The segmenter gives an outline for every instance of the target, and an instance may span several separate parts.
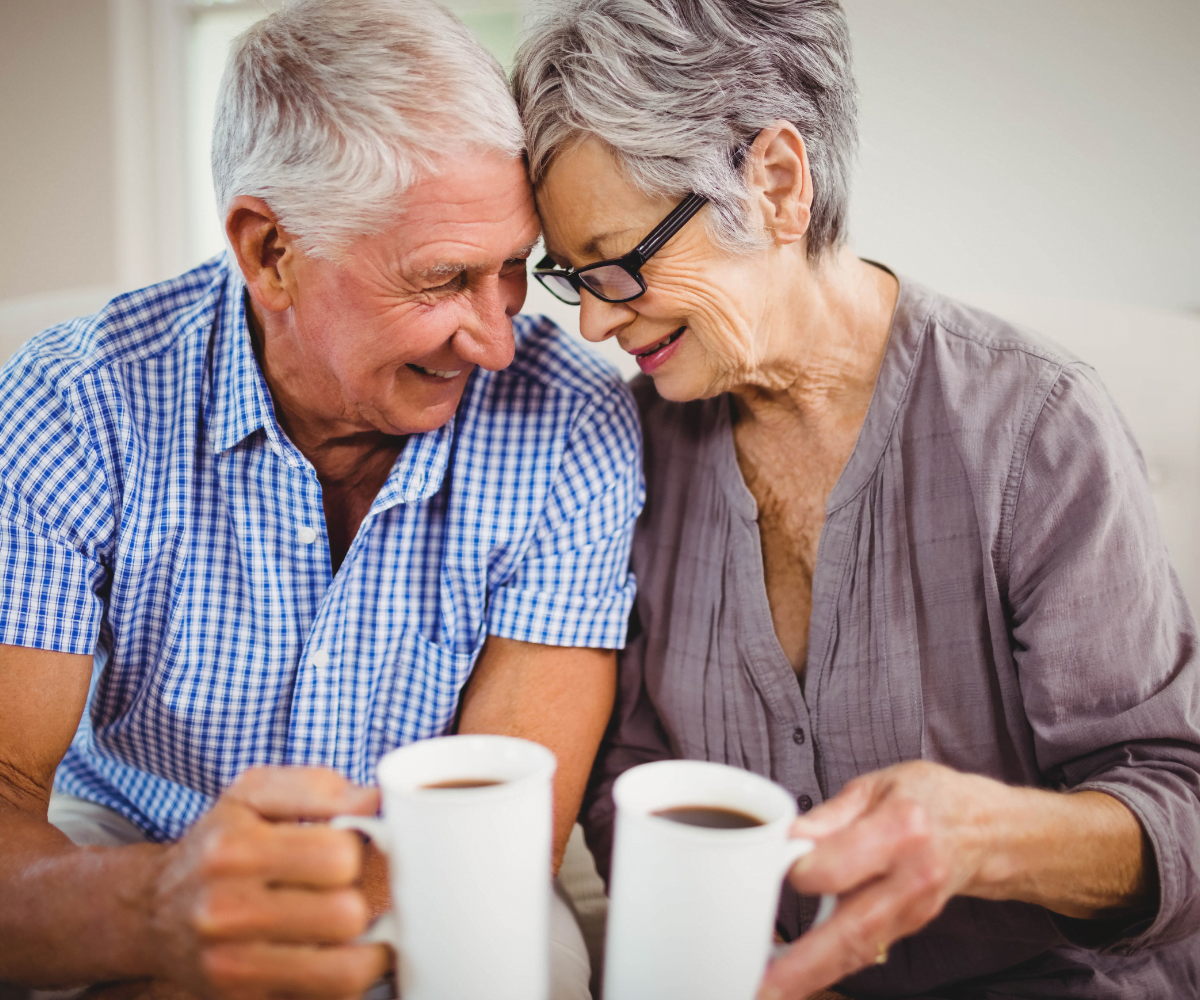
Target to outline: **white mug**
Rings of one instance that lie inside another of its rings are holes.
[[[794,862],[814,848],[812,840],[788,839],[788,830],[796,815],[796,803],[785,789],[760,775],[721,764],[673,759],[637,766],[620,775],[613,788],[617,812],[611,881],[604,986],[605,1000],[751,1000],[755,997],[769,957],[781,883]],[[761,824],[740,829],[715,829],[683,824],[654,814],[663,810],[688,806],[713,808],[746,814]],[[818,923],[832,912],[834,897],[822,897]]]
[[[397,950],[398,986],[403,1000],[547,1000],[549,986],[552,823],[552,778],[557,765],[553,752],[538,744],[515,738],[485,735],[462,735],[425,740],[396,749],[381,758],[377,774],[383,801],[383,819],[339,815],[330,825],[367,834],[389,857],[393,910],[374,925],[362,940],[387,942]],[[483,787],[427,787],[466,780],[497,782]]]

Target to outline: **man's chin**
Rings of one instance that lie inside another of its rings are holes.
[[[442,426],[452,419],[461,400],[469,372],[464,372],[454,380],[444,380],[436,384],[431,384],[431,378],[424,376],[414,379],[402,378],[385,413],[386,421],[391,433],[398,435],[409,435],[429,432]]]

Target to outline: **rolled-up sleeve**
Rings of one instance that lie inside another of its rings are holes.
[[[114,529],[111,495],[89,427],[73,394],[88,391],[75,382],[47,377],[48,362],[27,347],[0,372],[0,580],[0,643],[78,654],[90,654],[94,650],[104,612],[103,597],[110,579],[104,556],[110,552]]]
[[[1090,368],[1066,366],[1046,399],[1029,443],[1014,510],[1008,588],[1016,662],[1039,768],[1048,782],[1066,790],[1100,790],[1122,801],[1138,818],[1154,850],[1159,893],[1157,911],[1105,924],[1103,940],[1079,922],[1063,921],[1064,932],[1083,943],[1124,954],[1180,940],[1200,929],[1200,669],[1195,622],[1170,563],[1158,526],[1142,457],[1121,417]]]
[[[633,527],[644,500],[639,422],[629,388],[614,378],[605,392],[582,407],[573,422],[570,437],[544,509],[526,552],[507,579],[489,596],[488,631],[492,635],[549,645],[622,649],[635,590],[628,564]]]

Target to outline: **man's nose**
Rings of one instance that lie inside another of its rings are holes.
[[[579,328],[581,335],[590,342],[600,343],[614,335],[623,326],[628,323],[636,316],[636,312],[628,304],[607,302],[596,297],[585,289],[581,293]]]
[[[465,317],[455,337],[454,350],[463,360],[488,370],[500,370],[508,366],[514,357],[515,347],[506,293],[500,281],[494,280],[481,283],[472,296],[470,313]]]

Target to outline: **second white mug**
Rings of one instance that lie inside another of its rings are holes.
[[[605,1000],[753,1000],[769,957],[781,883],[793,863],[814,848],[812,840],[788,839],[788,830],[797,813],[794,799],[781,786],[753,773],[716,763],[676,760],[645,764],[626,771],[615,783],[613,792],[617,813],[611,881],[604,986]],[[693,822],[738,824],[738,814],[749,820],[743,828],[716,828]],[[817,920],[827,918],[835,900],[825,897]],[[680,816],[680,808],[703,815]]]

